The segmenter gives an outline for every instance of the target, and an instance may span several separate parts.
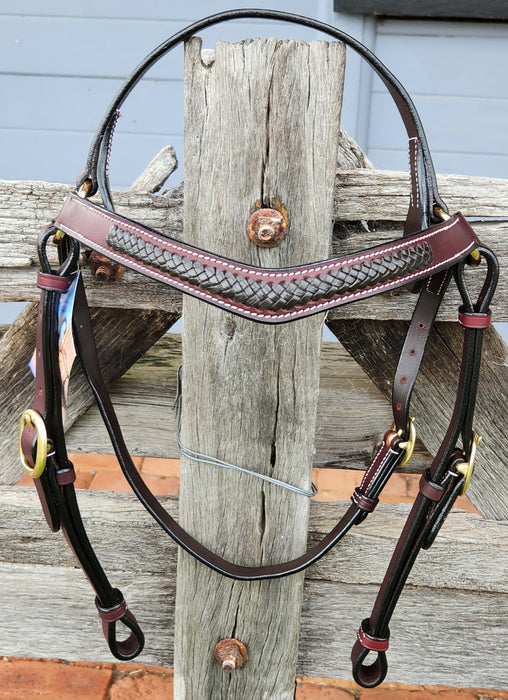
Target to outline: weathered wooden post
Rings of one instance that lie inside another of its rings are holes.
[[[184,240],[237,260],[269,267],[285,267],[327,257],[332,231],[333,188],[337,155],[344,61],[344,47],[337,43],[264,40],[217,44],[214,56],[202,56],[200,39],[193,39],[186,47],[185,78],[185,173]],[[316,317],[277,328],[262,326],[188,298],[184,299],[182,443],[190,449],[305,489],[310,489],[318,384],[318,365],[323,317]],[[303,574],[280,580],[261,582],[238,582],[219,576],[181,551],[178,565],[175,643],[175,698],[293,698]],[[281,562],[302,553],[306,545],[309,499],[246,474],[182,457],[180,521],[200,541],[228,559],[247,565]],[[250,241],[245,227],[251,213],[260,207],[275,207],[289,223],[284,240],[270,250]],[[247,646],[248,660],[228,676],[213,657],[218,640],[233,637]]]

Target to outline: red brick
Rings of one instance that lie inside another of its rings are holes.
[[[170,700],[173,696],[173,674],[169,671],[165,674],[145,672],[145,670],[133,670],[115,680],[110,689],[108,700],[143,700],[144,698],[152,700]]]
[[[180,479],[173,477],[161,477],[146,475],[142,475],[147,485],[155,495],[171,495],[179,493]]]
[[[329,685],[325,685],[309,682],[304,682],[296,687],[295,700],[355,700],[355,696],[352,691]]]
[[[23,474],[20,479],[16,482],[15,486],[32,486],[33,488],[34,484],[33,479],[27,474]]]
[[[363,472],[355,470],[319,469],[315,469],[315,482],[318,490],[336,495],[336,500],[347,500],[353,492],[355,487],[359,485],[363,477]]]
[[[101,471],[116,471],[120,469],[117,459],[115,455],[107,455],[91,453],[82,453],[70,453],[69,458],[74,465],[76,471],[96,472]],[[143,457],[132,457],[133,461],[137,468],[140,468],[143,461]]]
[[[117,473],[105,471],[106,472],[99,472],[93,476],[88,489],[97,490],[121,492],[128,492],[132,490],[122,472],[118,471]]]
[[[148,474],[156,476],[171,477],[179,478],[180,474],[180,459],[166,459],[150,457],[144,457],[141,467],[141,472],[144,474]]]
[[[53,661],[30,659],[4,659],[0,664],[0,700],[77,700],[104,700],[112,675],[112,668],[102,668],[98,665],[76,665]]]
[[[478,696],[477,692],[471,690],[463,689],[446,689],[444,690],[439,690],[437,696],[438,697],[434,696],[435,700],[478,700]],[[489,694],[489,700],[493,700],[494,696]],[[486,695],[483,695],[484,700]]]
[[[394,473],[387,482],[380,497],[380,501],[393,503],[402,502],[413,502],[415,494],[410,492],[415,488],[414,484],[414,480],[411,475],[400,473]],[[418,482],[420,477],[418,475],[416,484]]]
[[[399,685],[383,684],[376,688],[363,690],[361,694],[361,700],[438,700],[439,696],[434,692],[421,687],[406,687]]]

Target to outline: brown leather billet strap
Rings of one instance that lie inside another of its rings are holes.
[[[428,277],[452,266],[478,246],[479,242],[473,230],[460,214],[418,233],[350,255],[290,268],[261,268],[234,261],[173,239],[70,193],[55,221],[55,225],[74,239],[127,267],[228,311],[265,323],[283,323],[324,311],[334,307],[391,290]]]
[[[451,269],[445,269],[425,280],[406,334],[405,340],[400,355],[392,386],[392,410],[396,429],[406,431],[410,420],[410,400],[431,331],[452,274]]]
[[[89,197],[99,189],[106,207],[113,210],[109,192],[108,167],[112,137],[120,108],[128,96],[148,70],[170,51],[199,32],[217,24],[236,19],[256,19],[282,21],[304,26],[326,34],[350,47],[368,63],[381,79],[392,97],[403,121],[409,140],[409,151],[411,195],[406,232],[427,228],[433,219],[435,205],[447,212],[446,205],[439,196],[433,164],[425,133],[418,113],[408,93],[402,84],[372,52],[360,42],[338,28],[315,19],[287,12],[262,9],[235,9],[205,17],[184,28],[165,41],[148,54],[125,81],[109,107],[93,139],[85,166],[77,182],[77,189],[87,183]]]

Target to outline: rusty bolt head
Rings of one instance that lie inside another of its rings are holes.
[[[251,241],[261,247],[269,248],[277,245],[284,239],[287,226],[287,220],[283,213],[275,209],[267,208],[262,208],[253,212],[249,218],[247,224],[247,232]]]
[[[239,640],[232,638],[227,638],[219,641],[214,648],[214,657],[221,666],[224,672],[229,673],[242,666],[247,659],[248,654],[245,645]]]
[[[119,280],[123,275],[125,271],[125,268],[119,264],[96,252],[97,251],[92,251],[89,257],[89,266],[94,278],[101,282],[111,282]]]

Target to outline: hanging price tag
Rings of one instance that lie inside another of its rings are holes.
[[[65,412],[70,376],[76,353],[73,335],[72,324],[73,310],[77,284],[80,272],[78,270],[67,292],[63,293],[60,298],[58,312],[59,365],[62,387],[62,405],[65,419]],[[35,351],[29,363],[30,368],[35,378],[36,372]]]

